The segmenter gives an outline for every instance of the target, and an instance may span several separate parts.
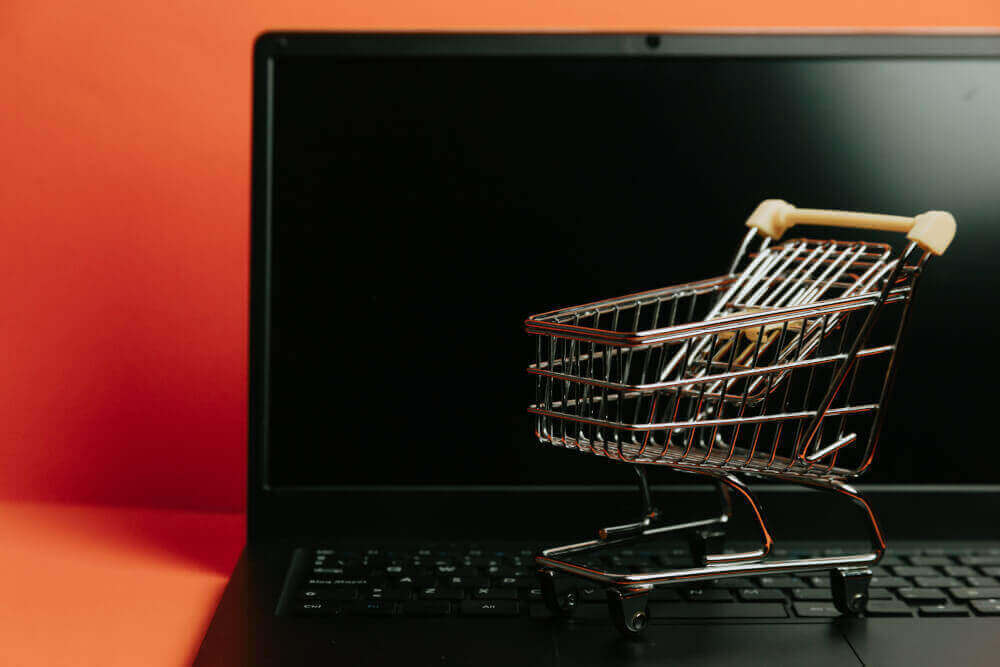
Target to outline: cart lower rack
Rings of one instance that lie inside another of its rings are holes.
[[[646,598],[655,585],[772,573],[831,570],[834,603],[843,614],[858,614],[866,608],[871,570],[884,553],[885,540],[870,504],[846,482],[871,466],[917,281],[931,255],[942,255],[955,235],[954,217],[938,210],[908,217],[794,208],[782,200],[765,200],[748,219],[748,231],[726,275],[531,316],[525,326],[536,339],[537,361],[528,368],[536,378],[536,437],[543,443],[634,465],[642,500],[642,513],[635,521],[600,529],[595,539],[538,551],[536,562],[546,604],[556,614],[571,614],[576,601],[574,581],[581,578],[606,586],[612,620],[626,636],[641,633],[648,621]],[[774,479],[817,488],[848,499],[861,510],[868,526],[871,548],[868,552],[825,558],[776,559],[769,557],[774,543],[762,507],[741,477]],[[671,523],[653,504],[645,470],[651,464],[710,478],[719,489],[721,513],[702,519]],[[668,535],[688,536],[695,564],[683,569],[633,573],[607,571],[594,563],[595,553],[605,548]],[[898,253],[887,243],[797,238],[773,245],[794,225],[825,225],[906,233],[909,243]],[[748,505],[760,533],[760,547],[741,553],[722,552],[723,529],[732,515],[734,495]]]

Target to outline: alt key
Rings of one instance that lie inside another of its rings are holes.
[[[488,616],[492,617],[503,616],[515,616],[519,614],[518,602],[507,600],[462,600],[460,604],[459,610],[462,615],[469,616]]]

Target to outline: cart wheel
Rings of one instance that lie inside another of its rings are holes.
[[[869,586],[872,576],[871,569],[836,569],[831,571],[831,587],[833,599],[836,609],[845,615],[857,615],[865,610],[869,597]]]
[[[555,571],[540,569],[537,573],[544,603],[551,613],[557,616],[570,616],[574,612],[578,597],[575,582],[564,577],[557,576]]]
[[[693,532],[689,539],[691,552],[696,564],[705,564],[707,554],[720,554],[724,551],[725,537],[725,532],[717,529],[704,529]]]
[[[647,627],[649,620],[647,603],[648,599],[648,590],[636,593],[609,588],[607,594],[609,609],[612,621],[620,633],[627,638],[638,638]]]

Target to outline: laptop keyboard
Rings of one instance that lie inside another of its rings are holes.
[[[534,572],[533,549],[509,545],[447,544],[413,548],[321,549],[297,550],[281,607],[294,615],[335,617],[347,615],[435,617],[447,616],[549,618]],[[1000,547],[893,547],[873,571],[866,617],[953,617],[1000,616]],[[833,605],[828,573],[718,579],[696,585],[659,586],[650,593],[649,612],[653,619],[747,619],[832,618],[840,615]],[[609,570],[635,572],[689,566],[692,559],[686,546],[659,550],[625,549],[579,561]],[[608,619],[604,589],[580,579],[575,620]],[[776,558],[845,554],[842,549],[802,547],[798,550],[776,549]]]

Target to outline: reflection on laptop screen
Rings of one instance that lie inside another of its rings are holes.
[[[324,59],[285,57],[276,60],[275,94],[269,482],[274,485],[603,483],[629,480],[626,468],[537,445],[527,410],[534,388],[525,370],[534,353],[521,322],[534,312],[723,273],[744,232],[743,221],[761,199],[778,196],[800,206],[912,214],[931,209],[951,210],[960,223],[955,243],[923,280],[904,348],[877,463],[866,482],[1000,482],[991,454],[991,393],[973,378],[998,376],[1000,360],[991,347],[998,315],[990,305],[1000,286],[992,252],[1000,240],[1000,61],[931,59],[551,58]]]

